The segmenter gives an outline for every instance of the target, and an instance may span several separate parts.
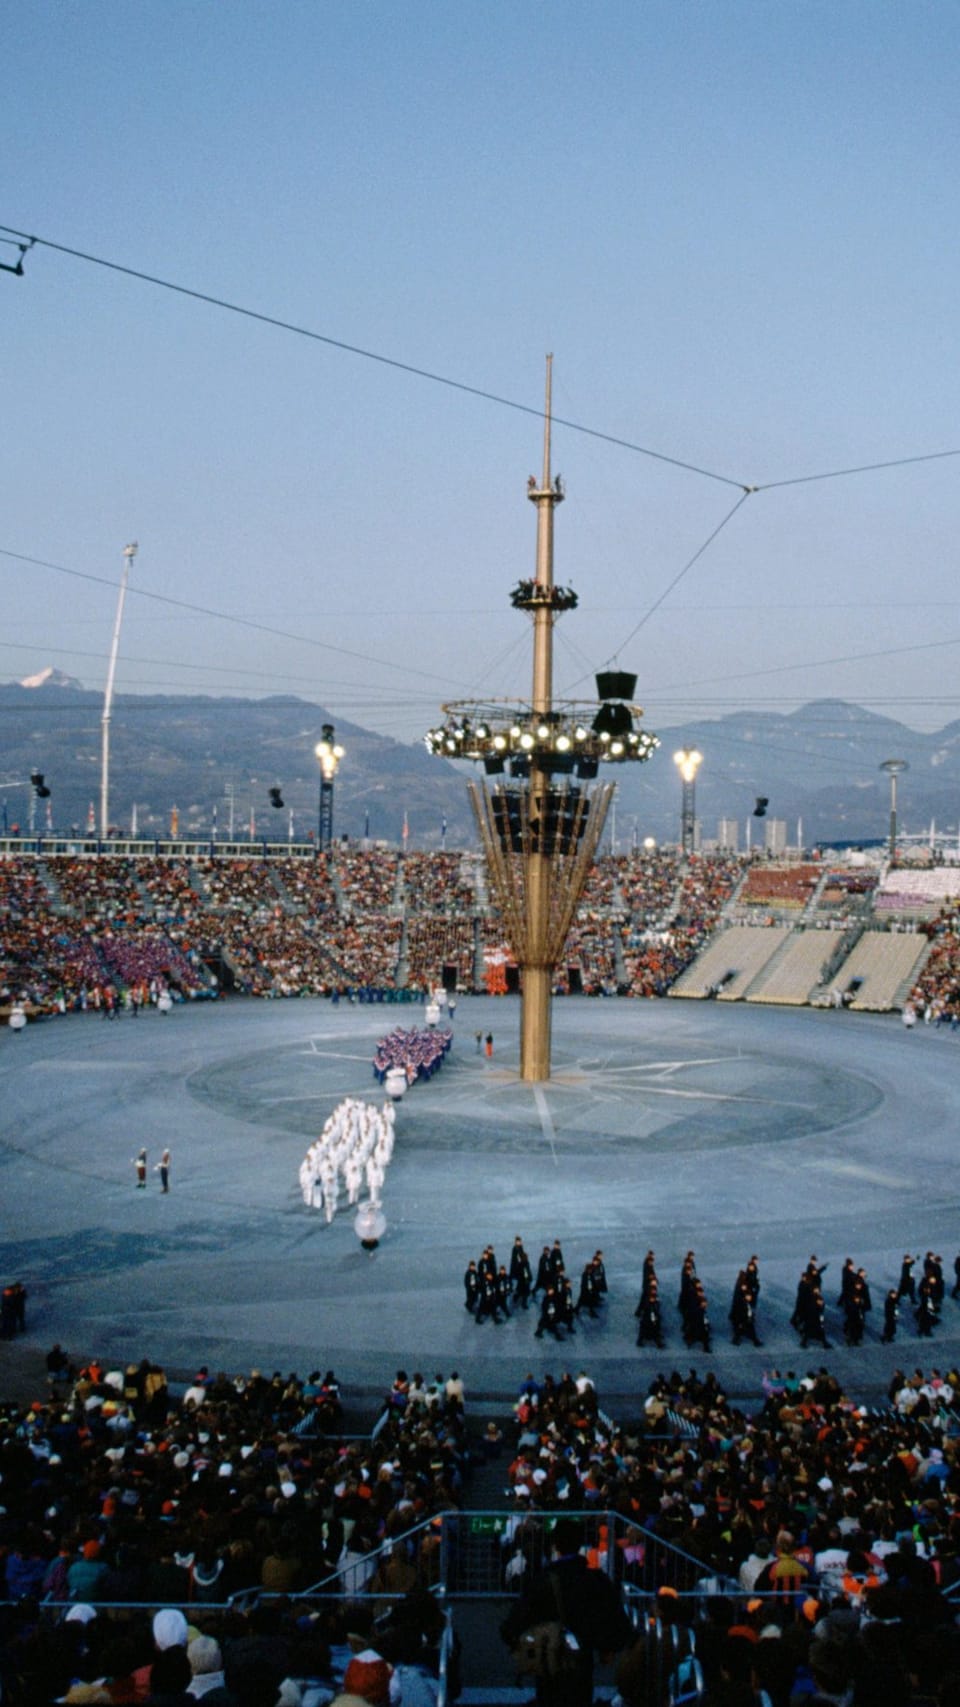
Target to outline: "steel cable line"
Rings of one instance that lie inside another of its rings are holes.
[[[841,664],[853,663],[960,645],[960,636],[947,639],[906,645],[815,660],[808,660],[790,664],[782,664],[740,673],[726,672],[720,675],[697,679],[690,683],[671,684],[663,689],[663,693],[684,693],[695,687],[720,682],[747,680],[799,670],[807,670]],[[651,690],[651,697],[658,697],[657,690]]]
[[[773,666],[733,675],[729,672],[680,684],[672,683],[661,689],[651,689],[645,697],[656,702],[665,695],[686,693],[699,686],[778,675],[788,671],[805,670],[896,656],[908,653],[945,648],[960,644],[959,637]],[[137,587],[130,587],[130,595],[242,626],[277,637],[314,646],[348,658],[417,675],[431,681],[450,682],[450,678],[409,666],[379,659],[301,634],[295,634],[249,618],[245,618]],[[108,578],[1,547],[0,555],[114,589],[116,584]],[[744,494],[674,579],[673,587],[704,553],[749,494]],[[670,591],[669,586],[655,605],[651,606],[622,645],[626,645]],[[565,698],[586,677],[581,676],[564,690]],[[255,673],[238,666],[237,673],[249,675]],[[71,656],[101,654],[82,654],[72,647]],[[177,665],[194,670],[203,666]],[[168,660],[148,660],[163,665]],[[9,650],[16,643],[4,643]]]
[[[315,330],[160,277],[38,236],[30,236],[29,243],[49,249],[295,335],[453,390],[543,420],[544,409],[514,400],[488,390],[319,332]],[[553,416],[553,424],[717,482],[743,489],[741,481],[578,422]],[[0,223],[0,230],[21,237],[28,235]]]
[[[378,658],[313,637],[280,629],[256,620],[217,610],[139,587],[130,586],[128,595],[161,603],[196,614],[228,622],[275,637],[312,646],[380,668],[388,668],[443,683],[450,683],[450,678],[405,664]],[[0,555],[116,590],[116,583],[108,578],[0,547]]]
[[[316,685],[316,675],[293,675],[284,670],[264,671],[238,664],[228,666],[209,663],[194,663],[181,659],[145,657],[127,653],[123,660],[124,665],[135,664],[207,674],[213,674],[258,679],[275,684],[274,691],[281,694],[291,682]],[[75,659],[92,659],[102,664],[106,663],[108,654],[103,650],[93,650],[70,647],[60,652],[60,656]],[[32,644],[0,641],[0,650],[18,650],[36,655],[38,647]],[[324,687],[345,685],[354,690],[357,684],[353,680],[345,684],[335,678],[325,677]],[[371,695],[395,690],[371,682],[367,690]],[[426,699],[428,690],[421,690],[421,697]]]
[[[647,609],[633,628],[619,644],[606,662],[612,663],[636,635],[684,577],[703,556],[722,531],[752,494],[752,489],[744,489],[736,502],[676,574],[660,595]],[[569,685],[571,690],[587,677],[582,676]]]
[[[320,332],[316,330],[112,260],[0,223],[0,231],[33,246],[45,248],[203,303],[445,387],[542,420],[545,416],[542,408],[520,402],[483,388]],[[884,460],[771,481],[749,483],[573,420],[554,415],[553,424],[697,475],[738,488],[746,495],[790,486],[881,471],[959,456],[960,447]]]
[[[753,490],[759,492],[853,476],[858,474],[876,472],[960,456],[960,449],[950,449],[937,452],[913,455],[890,460],[832,470],[801,476],[792,477],[758,484]]]

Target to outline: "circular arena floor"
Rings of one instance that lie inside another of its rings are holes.
[[[519,1083],[517,1001],[474,998],[457,1003],[454,1046],[440,1074],[411,1091],[397,1110],[397,1144],[383,1195],[389,1230],[375,1254],[361,1251],[346,1207],[331,1226],[303,1205],[296,1176],[307,1146],[344,1095],[381,1100],[370,1066],[375,1040],[394,1025],[422,1021],[422,1008],[238,1001],[116,1019],[80,1015],[0,1034],[0,1229],[3,1277],[28,1284],[30,1340],[120,1362],[147,1355],[186,1375],[201,1361],[230,1370],[332,1368],[353,1391],[381,1391],[399,1364],[429,1374],[458,1367],[473,1394],[509,1395],[529,1368],[587,1367],[606,1395],[635,1395],[659,1368],[713,1365],[732,1393],[755,1392],[762,1369],[827,1361],[860,1393],[883,1387],[894,1367],[954,1363],[960,1355],[960,1305],[947,1298],[942,1325],[927,1348],[905,1309],[895,1347],[879,1344],[884,1291],[896,1281],[903,1250],[942,1252],[950,1288],[960,1237],[956,1159],[960,1126],[960,1038],[921,1027],[907,1034],[897,1017],[682,1002],[563,1000],[554,1004],[554,1077],[546,1087]],[[583,1321],[567,1347],[534,1340],[534,1309],[501,1326],[476,1324],[463,1308],[462,1272],[488,1241],[504,1261],[519,1231],[535,1265],[541,1246],[559,1236],[576,1289],[584,1261],[603,1248],[611,1291],[602,1322]],[[799,1273],[812,1251],[825,1261],[832,1353],[802,1352],[788,1323]],[[681,1258],[692,1247],[711,1303],[714,1355],[687,1354],[674,1310]],[[864,1346],[846,1351],[835,1304],[844,1257],[867,1266],[875,1305]],[[731,1347],[727,1314],[735,1273],[753,1251],[761,1259],[760,1349]],[[634,1314],[642,1256],[654,1246],[665,1304],[666,1352],[636,1351]],[[173,1152],[171,1192],[163,1197],[153,1166],[166,1143]],[[149,1188],[136,1191],[133,1158],[141,1143],[150,1151]],[[494,1059],[476,1053],[476,1030],[495,1034]]]

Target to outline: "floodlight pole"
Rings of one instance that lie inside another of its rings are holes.
[[[315,745],[315,754],[320,767],[318,818],[318,851],[329,851],[332,844],[334,783],[340,762],[344,755],[344,749],[335,742],[335,732],[332,724],[323,724],[321,741]]]
[[[681,826],[681,846],[684,857],[688,858],[694,853],[696,819],[695,814],[695,786],[697,773],[703,757],[698,750],[684,748],[675,753],[674,758],[682,779]]]
[[[130,569],[138,548],[137,541],[125,546],[123,553],[123,565],[109,661],[102,716],[100,815],[100,835],[102,840],[106,840],[109,832],[109,780],[110,726],[115,677],[124,605]]]
[[[880,768],[888,774],[890,779],[889,853],[889,858],[892,865],[895,860],[897,831],[897,777],[909,767],[906,760],[891,758],[881,763]]]

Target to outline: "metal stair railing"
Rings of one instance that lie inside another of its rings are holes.
[[[365,1564],[371,1564],[370,1576],[374,1575],[379,1564],[386,1561],[397,1549],[409,1550],[417,1537],[435,1529],[438,1519],[434,1516],[430,1516],[386,1541],[364,1557]],[[314,1584],[290,1596],[291,1601],[330,1596],[334,1598],[348,1597],[340,1581],[345,1571],[338,1567]],[[353,1567],[348,1565],[343,1569],[350,1571]]]

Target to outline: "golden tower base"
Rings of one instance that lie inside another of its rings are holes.
[[[550,1078],[552,977],[558,965],[599,844],[615,785],[559,783],[536,771],[522,787],[467,784],[485,853],[488,873],[504,924],[504,932],[521,973],[520,1077],[536,1083]]]

